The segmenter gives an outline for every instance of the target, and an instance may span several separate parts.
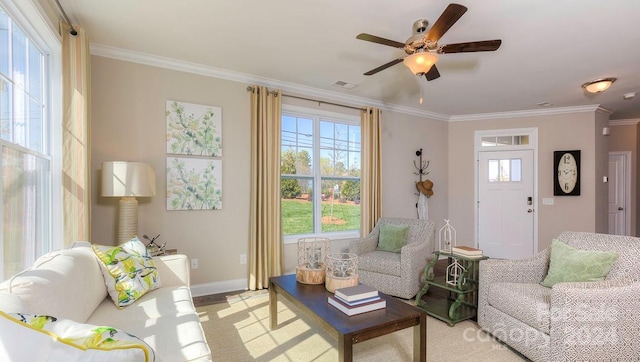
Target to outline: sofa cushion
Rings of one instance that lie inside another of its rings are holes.
[[[17,295],[3,291],[0,291],[0,311],[3,311],[7,313],[24,312],[30,312],[28,308]]]
[[[120,308],[130,305],[147,292],[160,287],[160,278],[152,258],[149,254],[144,244],[135,237],[122,245],[114,246],[92,245],[93,249],[100,262],[101,268],[107,288],[109,294],[116,306]]]
[[[118,309],[110,299],[106,298],[89,319],[88,323],[100,325],[109,323],[140,337],[152,347],[157,355],[164,361],[191,361],[203,358],[210,358],[210,351],[200,323],[198,314],[192,302],[189,286],[175,286],[167,287],[163,286],[146,294],[133,304],[123,309]]]
[[[402,247],[406,244],[407,240],[407,235],[409,227],[405,225],[381,224],[379,233],[377,250],[384,251],[399,253]]]
[[[541,283],[543,286],[550,287],[557,283],[564,282],[579,282],[600,281],[605,279],[612,265],[618,259],[619,254],[615,252],[580,250],[572,247],[555,239],[552,241],[549,270],[546,277]]]
[[[155,361],[154,351],[141,339],[115,328],[78,323],[67,319],[59,319],[51,316],[16,313],[9,314],[0,312],[0,359],[4,361],[130,361]]]
[[[358,257],[358,269],[373,272],[390,275],[401,276],[401,255],[402,254],[384,251],[374,251],[362,255]]]
[[[0,291],[17,295],[30,313],[55,316],[59,318],[68,319],[84,323],[107,295],[103,277],[97,260],[88,243],[76,243],[73,248],[55,251],[38,258],[32,267],[21,272],[0,284]]]
[[[550,328],[550,305],[552,289],[540,285],[535,283],[503,283],[497,282],[490,284],[488,292],[487,300],[490,305],[502,312],[544,333],[549,334]]]

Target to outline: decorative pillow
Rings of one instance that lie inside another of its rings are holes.
[[[599,281],[604,280],[608,273],[612,265],[618,258],[620,254],[613,252],[594,251],[580,250],[572,247],[558,240],[553,239],[551,249],[550,264],[547,276],[540,284],[547,287],[551,287],[555,284],[563,282],[576,282]]]
[[[160,287],[160,279],[155,265],[144,244],[135,237],[133,239],[119,246],[91,245],[100,262],[101,268],[109,294],[116,305],[120,309],[131,304],[136,300],[149,291]]]
[[[57,318],[49,316],[17,313],[5,313],[0,310],[0,360],[5,361],[106,361],[155,361],[155,354],[152,348],[142,340],[116,328],[77,323],[71,320]]]
[[[387,224],[382,224],[380,227],[378,245],[377,250],[399,253],[401,249],[406,243],[408,230],[409,226],[403,226]]]

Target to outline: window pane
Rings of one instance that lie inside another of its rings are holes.
[[[13,47],[12,51],[13,69],[13,78],[14,84],[20,87],[24,88],[25,86],[27,63],[27,39],[24,33],[17,27],[13,27]]]
[[[310,119],[287,116],[282,116],[281,143],[282,148],[281,161],[281,170],[282,174],[296,174],[311,175],[313,167],[313,121]]]
[[[0,123],[1,139],[8,141],[12,141],[13,137],[12,116],[12,85],[6,81],[0,78]]]
[[[42,105],[34,100],[30,98],[29,105],[29,118],[28,127],[29,143],[28,148],[35,151],[43,153],[43,111]]]
[[[9,48],[10,41],[9,28],[9,23],[10,21],[7,14],[0,8],[0,73],[2,73],[6,76],[9,76],[10,55]]]
[[[491,147],[496,146],[496,137],[482,137],[481,139],[482,147]]]
[[[31,43],[29,47],[29,85],[28,92],[32,98],[41,103],[42,103],[43,99],[42,77],[43,65],[43,56],[39,49],[37,48]]]
[[[322,204],[322,232],[348,231],[360,229],[360,180],[339,180],[322,178],[323,199]]]
[[[14,89],[13,119],[13,142],[22,146],[26,147],[26,137],[27,115],[26,111],[27,103],[28,99],[26,93],[22,90],[18,89]]]
[[[502,146],[511,145],[513,140],[512,141],[512,136],[500,136],[502,137],[497,137],[497,144],[498,146]]]
[[[5,276],[12,275],[29,266],[35,261],[36,256],[40,255],[47,250],[49,237],[47,223],[49,215],[48,195],[50,174],[48,161],[7,147],[2,147],[3,200],[3,246],[4,250],[3,271]]]
[[[281,183],[281,203],[283,230],[283,235],[311,234],[314,232],[313,227],[313,180],[300,178],[282,178]]]
[[[498,160],[488,160],[488,182],[520,182],[522,178],[521,172],[521,159],[502,159]]]

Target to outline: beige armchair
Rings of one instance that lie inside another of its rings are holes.
[[[435,222],[428,220],[381,217],[371,233],[362,239],[352,241],[350,245],[350,252],[358,255],[358,274],[360,282],[375,288],[384,293],[406,299],[413,298],[421,287],[420,277],[427,263],[433,256],[435,237]],[[409,226],[406,245],[402,247],[400,253],[376,250],[381,224],[404,225]]]
[[[483,329],[509,345],[533,361],[626,361],[637,360],[640,355],[640,340],[638,336],[640,320],[640,238],[583,232],[564,232],[556,239],[581,250],[614,251],[620,255],[604,281],[586,282],[563,282],[548,288],[539,284],[545,277],[549,267],[550,249],[545,250],[528,259],[514,260],[487,259],[480,262],[478,325]]]

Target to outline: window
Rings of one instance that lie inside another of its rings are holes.
[[[522,161],[521,159],[492,159],[488,161],[489,170],[488,172],[489,182],[520,182],[522,179],[522,171],[521,167]]]
[[[51,105],[47,102],[51,98],[50,55],[44,50],[42,37],[32,27],[28,33],[12,14],[20,14],[20,20],[29,15],[21,12],[13,2],[3,2],[0,6],[0,179],[2,183],[0,190],[0,212],[3,221],[0,225],[0,281],[32,264],[37,257],[51,250],[53,246],[52,195],[53,162],[52,155],[52,128]]]
[[[285,106],[282,115],[281,138],[281,190],[283,231],[286,241],[293,241],[302,236],[315,235],[336,238],[358,236],[360,227],[360,194],[361,148],[359,118],[289,106]]]

